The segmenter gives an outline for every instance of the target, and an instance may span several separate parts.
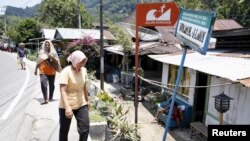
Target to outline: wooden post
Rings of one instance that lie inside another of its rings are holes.
[[[219,122],[221,126],[223,123],[223,113],[220,113],[220,117]]]

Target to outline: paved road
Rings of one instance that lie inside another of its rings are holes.
[[[59,128],[58,105],[60,95],[58,82],[58,78],[59,74],[57,74],[55,85],[54,99],[56,100],[45,105],[41,105],[43,99],[40,86],[39,77],[34,75],[35,62],[27,60],[27,69],[22,71],[16,62],[16,54],[10,53],[0,52],[0,118],[0,141],[57,141],[58,139]],[[71,127],[69,133],[69,140],[75,141],[79,139],[75,120],[72,120]]]
[[[17,63],[16,64],[16,59],[14,54],[4,52],[0,52],[0,67],[1,65],[0,74],[0,139],[4,141],[14,141],[17,137],[25,116],[25,111],[28,104],[35,96],[39,94],[39,90],[40,86],[38,84],[39,79],[31,73],[35,72],[32,68],[28,66],[26,70],[21,70]]]

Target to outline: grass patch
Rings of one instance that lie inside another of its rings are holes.
[[[101,122],[106,121],[105,115],[104,117],[99,110],[95,109],[91,109],[89,114],[90,120],[90,122]]]

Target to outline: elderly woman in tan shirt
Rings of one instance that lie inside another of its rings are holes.
[[[83,52],[79,51],[75,51],[66,59],[72,64],[69,66],[65,67],[62,71],[60,75],[60,85],[61,97],[59,105],[60,126],[59,137],[59,141],[68,141],[68,134],[72,117],[74,115],[77,121],[78,131],[80,136],[79,140],[82,141],[87,141],[89,132],[89,113],[88,115],[89,102],[87,90],[86,85],[87,79],[88,81],[87,75],[87,71],[85,67],[84,66],[87,60],[87,59]]]

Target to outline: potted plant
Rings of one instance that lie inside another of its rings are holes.
[[[140,141],[140,135],[138,133],[138,127],[137,125],[128,123],[128,121],[124,120],[120,122],[117,123],[119,124],[115,127],[116,128],[110,131],[113,132],[113,136],[111,140],[112,141]]]
[[[99,109],[98,110],[96,105],[97,105],[96,101],[92,100],[90,106],[91,106],[90,110],[91,109],[89,113],[90,121],[90,135],[92,140],[105,140],[106,136],[107,123],[106,120],[105,116],[101,113]]]
[[[103,115],[107,116],[109,113],[112,106],[114,102],[114,100],[109,96],[107,92],[103,91],[101,93],[100,91],[97,95],[98,100],[97,104],[97,108],[100,110]]]
[[[128,113],[129,109],[127,109],[124,113],[121,105],[116,104],[113,111],[112,112],[107,118],[107,122],[111,138],[110,140],[113,141],[138,141],[140,140],[140,136],[138,133],[138,126],[134,124],[130,124],[126,119],[126,114]]]

